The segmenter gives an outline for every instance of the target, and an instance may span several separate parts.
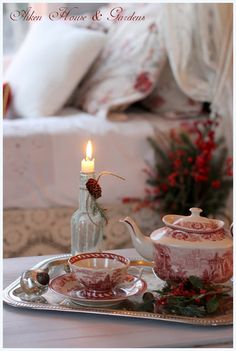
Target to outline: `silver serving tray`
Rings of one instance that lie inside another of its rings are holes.
[[[140,311],[126,310],[122,303],[120,305],[109,307],[85,307],[73,302],[69,299],[61,297],[50,290],[47,291],[42,297],[35,301],[26,301],[21,299],[22,291],[19,283],[20,281],[20,277],[16,280],[5,289],[3,293],[3,301],[7,304],[15,307],[49,311],[69,312],[95,314],[117,316],[136,318],[155,320],[181,323],[205,326],[216,326],[229,325],[233,324],[233,312],[229,311],[228,313],[216,316],[200,318],[179,316],[176,315],[162,314]],[[60,255],[40,262],[32,268],[39,268],[43,269],[48,268],[51,279],[57,276],[65,273],[66,264],[70,255]],[[147,283],[147,290],[157,290],[163,285],[162,281],[157,279],[152,272],[152,263],[135,258],[130,258],[132,265],[144,266],[144,272],[142,277]],[[129,298],[131,301],[136,302],[140,301],[141,297],[134,296]]]

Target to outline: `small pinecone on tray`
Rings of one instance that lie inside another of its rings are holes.
[[[91,178],[87,181],[86,186],[86,187],[90,194],[96,199],[100,198],[102,193],[100,185],[99,185],[97,180],[92,178]]]

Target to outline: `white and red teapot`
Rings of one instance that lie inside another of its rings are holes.
[[[165,226],[152,232],[150,237],[143,235],[137,225],[131,218],[127,217],[120,221],[127,224],[129,229],[134,246],[141,256],[149,260],[154,260],[154,272],[160,279],[174,281],[186,278],[192,275],[196,276],[210,282],[219,283],[225,282],[231,278],[233,273],[233,241],[229,230],[225,230],[223,221],[200,216],[202,210],[198,208],[190,208],[191,216],[171,215],[167,215],[162,218]]]

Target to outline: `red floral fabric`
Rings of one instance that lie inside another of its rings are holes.
[[[152,111],[164,116],[171,118],[186,117],[191,117],[200,113],[202,109],[202,103],[193,100],[187,96],[181,91],[176,82],[171,69],[169,62],[167,61],[160,75],[159,79],[156,84],[154,89],[148,97],[144,100],[143,104]]]

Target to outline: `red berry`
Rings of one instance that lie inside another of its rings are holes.
[[[221,185],[221,182],[219,180],[215,180],[211,182],[211,184],[212,188],[217,189],[219,189]]]
[[[204,289],[200,289],[200,294],[204,294],[208,291]]]

